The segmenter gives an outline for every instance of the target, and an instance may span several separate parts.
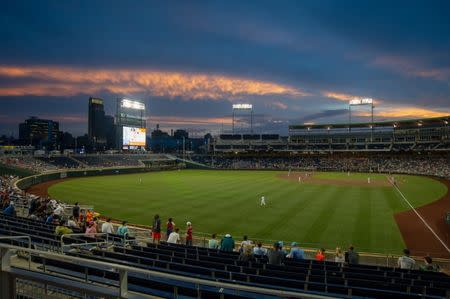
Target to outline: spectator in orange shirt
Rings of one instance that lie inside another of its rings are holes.
[[[323,248],[321,249],[317,252],[317,253],[315,257],[316,261],[325,261],[325,249]]]
[[[92,221],[93,221],[94,214],[92,210],[87,210],[86,213],[86,222],[89,223]]]

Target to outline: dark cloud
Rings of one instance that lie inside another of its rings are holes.
[[[349,113],[348,109],[336,109],[334,110],[326,110],[316,113],[303,116],[299,121],[299,123],[309,122],[318,121],[316,120],[322,121],[326,123],[330,123],[334,120],[336,116],[341,116]]]
[[[339,121],[343,118],[345,103],[323,97],[323,91],[376,98],[385,107],[416,107],[430,111],[450,112],[450,19],[448,15],[450,5],[448,1],[330,1],[260,1],[256,2],[226,1],[195,2],[173,1],[156,2],[136,1],[132,4],[120,1],[22,1],[3,2],[0,14],[0,65],[19,66],[66,66],[91,69],[140,70],[154,70],[223,75],[285,84],[309,93],[309,97],[296,97],[261,95],[248,95],[241,100],[254,104],[258,114],[266,115],[257,124],[262,129],[270,131],[286,128],[286,123],[308,121]],[[61,120],[64,128],[80,134],[85,132],[86,125],[75,121],[86,117],[88,92],[81,86],[74,85],[80,91],[65,97],[27,95],[14,97],[1,96],[0,132],[18,131],[13,123],[30,115],[46,116]],[[175,117],[170,125],[175,127],[183,116],[195,126],[210,127],[215,130],[222,125],[216,120],[230,117],[230,103],[237,100],[224,97],[213,100],[155,96],[149,92],[126,94],[147,100],[150,117],[160,120]],[[59,80],[35,77],[13,78],[4,75],[0,80],[0,91],[29,85],[42,86]],[[107,112],[114,113],[114,100],[121,95],[100,89],[95,95],[107,99]],[[199,118],[209,119],[205,125],[199,125]]]

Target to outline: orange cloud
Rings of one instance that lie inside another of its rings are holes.
[[[282,110],[286,110],[288,107],[287,105],[282,102],[278,101],[276,101],[272,103],[272,107],[273,106],[277,108]]]
[[[268,95],[279,95],[297,97],[308,95],[301,90],[291,86],[265,81],[261,81],[238,77],[229,76],[153,70],[105,69],[90,69],[59,67],[42,67],[38,66],[22,67],[0,66],[0,76],[12,78],[24,78],[45,80],[49,82],[24,84],[17,87],[0,87],[0,95],[48,95],[52,96],[61,95],[65,96],[83,93],[94,93],[104,90],[114,93],[126,94],[135,93],[148,93],[155,96],[174,97],[180,97],[188,99],[200,99],[204,98],[215,99],[238,99],[242,97],[253,95],[261,96]]]
[[[218,117],[214,118],[206,117],[186,117],[164,116],[153,116],[149,117],[147,121],[153,123],[160,123],[170,125],[209,125],[214,124],[218,125],[222,124],[227,125],[231,125],[232,122],[231,117]]]
[[[421,61],[417,61],[403,57],[385,55],[387,56],[378,56],[372,63],[374,65],[383,67],[388,68],[396,72],[405,74],[409,76],[420,77],[425,78],[429,78],[442,81],[449,81],[450,77],[450,68],[431,68],[421,65]]]
[[[427,109],[423,108],[413,107],[384,107],[382,110],[376,109],[374,113],[376,117],[387,118],[424,118],[441,117],[450,115],[450,111],[444,112]],[[369,117],[371,113],[367,112],[358,111],[356,114],[359,116]]]
[[[365,98],[361,96],[351,95],[353,94],[342,93],[330,91],[322,91],[322,93],[321,94],[326,97],[335,99],[341,101],[348,102],[351,100]],[[379,104],[383,101],[379,99],[373,99],[373,101],[374,105]]]
[[[359,98],[359,97],[354,95],[343,93],[334,92],[328,91],[324,91],[323,90],[322,95],[326,97],[348,102],[348,101]]]

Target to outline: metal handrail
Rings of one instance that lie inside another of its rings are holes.
[[[220,282],[199,278],[188,277],[181,275],[162,272],[147,269],[137,268],[129,266],[90,259],[50,252],[45,252],[34,249],[27,249],[12,245],[4,244],[0,244],[0,248],[5,248],[11,250],[25,250],[31,254],[46,258],[55,258],[67,262],[82,263],[89,264],[93,266],[104,267],[116,270],[120,275],[119,282],[120,294],[125,298],[127,297],[128,289],[127,283],[120,283],[127,280],[128,272],[138,273],[156,277],[175,280],[188,283],[192,283],[196,285],[202,285],[219,288],[223,288],[275,296],[281,297],[304,298],[325,299],[331,297],[313,294],[296,292],[292,291],[281,290],[236,284],[225,282]]]
[[[26,235],[22,235],[24,236],[6,236],[0,237],[0,240],[10,239],[11,240],[20,239],[24,239],[24,238],[28,240],[28,249],[31,249],[31,237]],[[28,259],[29,269],[31,269],[31,255],[30,253]]]

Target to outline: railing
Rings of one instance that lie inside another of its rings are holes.
[[[362,264],[391,267],[396,267],[398,258],[401,256],[398,249],[381,249],[377,252],[367,248],[357,248],[359,253],[361,265]],[[312,243],[296,241],[305,252],[305,257],[309,259],[314,259],[318,249],[322,248],[326,249],[327,260],[334,261],[334,255],[336,247],[332,247],[335,244]],[[128,235],[134,236],[136,241],[152,243],[153,241],[151,237],[143,237],[143,235],[151,236],[151,229],[144,227],[134,226],[130,223]],[[448,269],[450,272],[450,259],[442,258],[436,258],[434,252],[423,252],[422,256],[413,256],[417,263],[423,262],[423,257],[428,255],[432,256],[435,263],[439,264],[441,268]],[[198,231],[193,233],[193,246],[207,247],[212,234]],[[280,240],[262,239],[254,239],[250,236],[248,237],[252,240],[261,242],[266,249],[270,249],[273,244]],[[283,248],[290,249],[290,245],[294,240],[283,240],[285,245]],[[216,237],[219,242],[226,234],[216,234]],[[236,248],[239,248],[240,242],[242,241],[234,239],[236,243]],[[184,236],[185,232],[183,231],[179,231],[180,236]],[[341,246],[341,248],[344,252],[347,249]],[[162,240],[164,241],[164,233],[162,233]],[[127,240],[123,240],[125,245]]]
[[[64,253],[64,248],[67,247],[78,247],[90,245],[100,245],[105,244],[105,245],[109,243],[109,234],[103,233],[96,233],[88,235],[84,233],[74,233],[70,234],[65,234],[61,235],[61,253]],[[67,244],[67,246],[64,242],[64,238],[81,236],[88,237],[93,236],[91,235],[98,236],[106,236],[106,239],[103,241],[93,242],[75,243]]]
[[[27,239],[28,241],[28,249],[31,249],[31,237],[29,236],[2,236],[4,237],[0,237],[0,240],[10,240]],[[30,268],[31,270],[31,254],[29,254],[28,259],[29,270]]]
[[[323,296],[314,294],[294,292],[293,291],[279,290],[252,286],[236,284],[225,282],[218,282],[210,280],[198,278],[188,277],[176,274],[171,274],[157,271],[131,267],[124,265],[105,262],[73,256],[69,256],[50,252],[45,252],[34,249],[21,247],[5,244],[0,244],[1,262],[1,274],[5,273],[9,273],[13,276],[17,276],[13,270],[14,266],[11,266],[11,259],[13,251],[21,250],[42,258],[46,258],[56,260],[63,262],[75,263],[77,266],[107,268],[119,273],[119,278],[118,293],[120,298],[129,298],[128,283],[127,278],[129,273],[137,273],[162,279],[169,279],[183,283],[190,283],[195,285],[198,290],[202,286],[207,286],[216,288],[247,292],[264,295],[268,295],[281,297],[300,298],[313,298],[320,299],[331,298],[328,296]],[[27,279],[27,275],[22,273],[19,278]],[[0,297],[2,297],[2,291],[6,293],[12,290],[0,290]],[[42,277],[42,282],[51,283],[49,281]],[[105,287],[105,292],[110,291],[111,287]],[[65,286],[70,289],[70,285]],[[89,294],[89,289],[85,291]]]

